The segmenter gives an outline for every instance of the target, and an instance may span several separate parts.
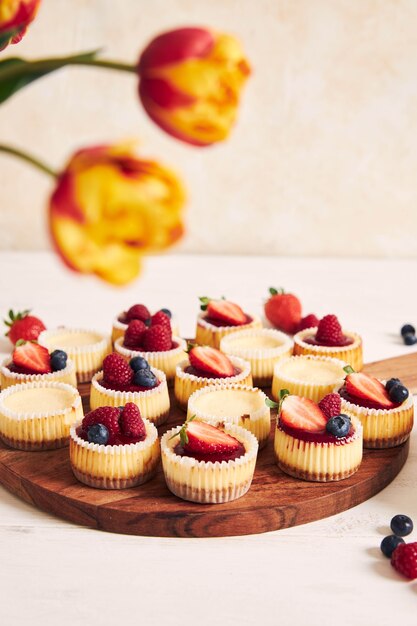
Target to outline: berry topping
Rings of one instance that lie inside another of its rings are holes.
[[[67,362],[67,357],[68,359],[67,353],[62,350],[57,349],[52,352],[50,356],[50,365],[53,372],[62,370],[66,368]]]
[[[129,363],[131,369],[135,372],[142,369],[149,369],[149,365],[148,361],[144,358],[139,356],[132,358]]]
[[[202,310],[207,312],[207,317],[224,323],[228,325],[242,325],[247,323],[248,319],[246,315],[239,305],[224,299],[216,300],[205,297],[200,297],[201,307]]]
[[[201,460],[212,461],[230,460],[242,456],[245,452],[244,446],[235,438],[219,428],[204,422],[198,421],[191,419],[187,420],[175,437],[179,435],[182,448],[188,455]]]
[[[162,308],[161,311],[163,313],[169,317],[171,320],[172,316],[172,312],[169,309],[165,308]]]
[[[37,340],[41,332],[46,329],[44,323],[37,317],[29,315],[30,310],[24,310],[26,311],[16,313],[10,310],[8,314],[10,318],[3,321],[10,328],[6,334],[12,343],[15,344],[21,339],[27,341]]]
[[[285,293],[283,289],[269,288],[271,296],[267,301],[264,306],[265,315],[272,325],[285,332],[292,334],[296,332],[301,319],[301,304],[298,298],[294,295],[289,293]]]
[[[413,523],[410,517],[403,514],[398,514],[392,518],[390,525],[391,529],[396,536],[403,537],[409,535],[413,530]]]
[[[400,543],[392,553],[391,562],[392,566],[401,574],[409,579],[413,579],[417,578],[417,542],[407,544],[405,543]]]
[[[364,399],[373,403],[381,409],[390,409],[395,407],[395,405],[391,400],[385,387],[378,379],[361,372],[349,373],[345,380],[346,389],[349,395],[355,398]]]
[[[319,319],[314,314],[310,314],[305,317],[301,319],[296,330],[296,332],[298,332],[309,328],[316,327],[317,327],[319,323]]]
[[[380,546],[382,552],[386,557],[391,558],[393,552],[397,546],[401,543],[405,543],[402,538],[394,535],[389,535],[384,538],[381,543]]]
[[[144,440],[146,437],[146,428],[138,407],[133,403],[127,403],[123,409],[119,421],[120,426],[122,433],[126,436],[135,438],[137,440]]]
[[[280,416],[280,424],[293,429],[311,432],[323,432],[326,428],[327,420],[326,416],[315,402],[306,398],[296,396],[288,395],[282,401]]]
[[[103,362],[103,378],[106,383],[120,385],[127,385],[131,383],[133,372],[129,365],[122,356],[116,353],[111,354],[106,356]]]
[[[220,377],[226,377],[233,376],[235,373],[234,366],[228,357],[217,349],[207,346],[194,346],[189,352],[189,357],[190,363],[197,371]]]
[[[401,383],[400,379],[396,378],[391,378],[386,382],[385,387],[389,394],[391,388],[396,384],[401,384]]]
[[[414,326],[410,324],[407,324],[403,325],[400,332],[403,337],[407,334],[410,334],[415,335],[416,331]]]
[[[403,385],[398,383],[390,387],[389,396],[391,400],[395,403],[400,404],[404,402],[409,396],[409,392],[407,388]]]
[[[90,443],[94,443],[104,445],[108,444],[109,436],[109,432],[107,428],[103,424],[97,423],[98,424],[93,424],[88,428],[87,433],[87,438]]]
[[[125,347],[134,348],[142,346],[143,335],[147,328],[147,327],[143,321],[135,319],[130,321],[125,333],[123,342]]]
[[[336,416],[340,414],[341,408],[341,396],[337,393],[330,393],[325,396],[318,404],[319,407],[328,419]]]
[[[141,304],[136,304],[129,308],[129,309],[126,313],[126,319],[128,323],[134,319],[139,320],[145,322],[150,319],[151,315],[148,309],[145,305]]]
[[[315,338],[320,344],[334,346],[342,345],[345,341],[345,337],[343,333],[342,328],[336,315],[329,314],[322,318],[319,323]]]
[[[143,346],[144,350],[153,352],[156,351],[169,351],[172,347],[172,337],[171,328],[164,325],[154,325],[147,329],[143,336]]]
[[[351,426],[351,422],[350,417],[344,414],[340,414],[330,418],[326,426],[326,431],[338,438],[342,438],[347,436],[350,430]]]
[[[88,432],[91,426],[95,424],[103,425],[108,430],[108,444],[113,445],[117,440],[117,436],[121,434],[119,423],[120,409],[118,408],[106,406],[107,407],[100,407],[88,413],[84,418],[82,422],[82,433],[84,434],[84,438],[88,440]]]
[[[156,312],[151,318],[151,326],[160,325],[166,326],[169,330],[171,330],[171,326],[170,319],[164,312],[160,311]]]
[[[414,345],[416,342],[417,344],[417,338],[415,334],[409,333],[407,333],[403,335],[403,340],[405,345]]]
[[[159,384],[157,378],[153,372],[149,369],[141,369],[137,370],[134,374],[133,381],[134,385],[135,385],[150,389],[155,387]]]
[[[51,373],[51,361],[48,349],[35,342],[20,340],[17,343],[12,355],[13,363],[26,373],[41,373],[39,374]]]

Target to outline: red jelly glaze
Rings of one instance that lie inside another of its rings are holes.
[[[133,437],[129,437],[121,434],[114,437],[111,442],[105,445],[126,445],[143,441],[146,437],[146,435],[142,437],[137,438]],[[87,432],[83,430],[81,426],[76,429],[76,433],[82,440],[88,441],[88,437]]]
[[[234,367],[234,373],[229,376],[220,376],[199,370],[190,365],[185,368],[184,367],[184,372],[198,377],[211,378],[215,379],[224,378],[228,378],[240,374],[242,370],[238,368]]]
[[[157,351],[147,350],[145,351],[142,346],[138,346],[133,348],[130,346],[125,346],[124,342],[122,346],[130,350],[141,352],[159,352]],[[179,344],[176,342],[172,342],[169,350],[173,350],[177,348],[178,348]]]
[[[379,404],[379,403],[368,400],[354,396],[348,393],[346,386],[343,386],[338,392],[341,397],[345,400],[351,403],[364,408],[377,409],[388,410]],[[402,404],[398,403],[391,408],[397,408]],[[393,409],[388,409],[389,410]]]
[[[228,454],[223,453],[201,454],[193,452],[188,452],[181,444],[177,444],[174,448],[175,453],[180,456],[186,456],[194,459],[198,461],[213,462],[231,461],[241,457],[246,453],[245,447],[239,442],[239,448]]]
[[[310,335],[303,338],[303,342],[313,346],[336,347],[343,347],[348,346],[354,343],[353,339],[344,335],[344,338],[342,342],[334,343],[326,343],[317,341],[315,335]]]
[[[251,323],[254,319],[245,313],[246,319],[246,321],[241,324],[232,324],[227,322],[212,318],[207,315],[203,316],[204,321],[214,326],[219,327],[231,327],[245,325]]]
[[[352,424],[347,435],[339,438],[325,430],[317,432],[311,432],[299,429],[289,427],[281,422],[281,419],[278,424],[279,429],[290,436],[303,441],[322,444],[327,443],[338,443],[336,442],[344,443],[352,437],[355,431],[355,430]]]
[[[107,389],[115,391],[126,392],[139,392],[148,391],[149,388],[132,384],[128,385],[109,383],[102,379],[97,381],[101,386]],[[151,389],[154,389],[160,385],[160,382],[157,378],[157,384]]]

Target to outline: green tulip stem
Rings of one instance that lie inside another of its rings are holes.
[[[0,144],[0,152],[6,153],[19,158],[29,163],[45,173],[55,178],[57,178],[59,174],[53,170],[47,165],[31,155],[18,149],[8,145]]]

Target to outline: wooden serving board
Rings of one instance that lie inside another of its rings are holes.
[[[249,492],[243,497],[230,503],[214,505],[201,505],[184,501],[171,494],[166,486],[161,468],[155,478],[138,488],[106,491],[89,488],[78,482],[72,474],[67,448],[54,451],[28,452],[13,450],[0,443],[0,482],[10,491],[38,508],[75,523],[101,530],[120,533],[148,536],[193,537],[218,537],[262,533],[318,520],[350,508],[370,498],[390,483],[402,468],[408,456],[409,443],[387,450],[365,450],[362,465],[356,474],[346,480],[334,483],[313,483],[294,479],[281,472],[275,464],[272,441],[273,427],[268,444],[259,454],[253,482]],[[413,391],[417,391],[417,352],[409,355],[370,364],[363,369],[381,378],[397,376]],[[161,434],[174,425],[184,421],[185,414],[176,407],[173,399],[173,406],[168,423],[159,429]],[[86,410],[88,410],[88,384],[80,388]]]

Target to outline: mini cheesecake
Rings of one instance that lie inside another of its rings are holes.
[[[13,385],[35,382],[59,382],[77,386],[76,375],[74,363],[69,359],[65,368],[55,372],[31,374],[25,373],[14,366],[9,356],[3,362],[0,368],[0,381],[1,389],[3,390]]]
[[[68,444],[70,428],[73,423],[82,418],[83,414],[81,398],[78,392],[73,386],[64,383],[40,381],[11,386],[0,393],[0,436],[7,445],[23,450],[43,450],[60,448]]]
[[[261,448],[266,444],[270,433],[270,410],[266,404],[267,396],[259,389],[238,384],[227,384],[219,386],[208,386],[194,392],[190,397],[188,401],[187,420],[194,416],[198,419],[214,423],[232,423],[247,429],[255,435]]]
[[[251,329],[262,328],[262,324],[259,317],[245,313],[240,306],[230,301],[223,299],[216,300],[201,296],[200,300],[202,312],[197,316],[196,338],[195,340],[198,345],[209,346],[216,348],[220,348],[220,343],[223,337],[238,330],[247,330]]]
[[[260,386],[269,386],[272,380],[275,364],[281,360],[291,355],[293,351],[293,341],[284,333],[277,330],[269,329],[262,329],[240,330],[226,335],[221,339],[220,346],[220,350],[224,353],[242,358],[251,364],[252,375],[254,384]]]
[[[186,357],[186,342],[178,336],[172,336],[172,349],[164,351],[150,351],[136,350],[128,348],[123,345],[123,337],[118,338],[115,342],[115,351],[120,354],[128,361],[137,356],[143,357],[153,367],[163,371],[165,373],[168,383],[174,380],[177,365]]]
[[[306,355],[300,355],[281,360],[275,365],[274,374],[272,385],[272,395],[277,401],[281,390],[287,389],[291,394],[306,397],[318,403],[325,395],[337,390],[343,385],[346,374],[344,370],[346,363],[335,358]]]

